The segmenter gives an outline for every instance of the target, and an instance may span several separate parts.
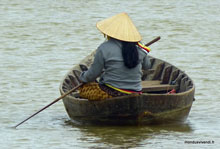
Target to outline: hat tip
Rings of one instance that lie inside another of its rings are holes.
[[[128,15],[128,13],[124,12],[119,13],[121,14]]]

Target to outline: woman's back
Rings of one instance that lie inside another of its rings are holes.
[[[109,84],[117,88],[127,89],[136,90],[140,91],[142,89],[141,86],[142,66],[143,63],[145,67],[144,69],[148,69],[150,66],[150,62],[146,54],[142,50],[138,48],[139,59],[139,63],[133,68],[129,68],[125,66],[122,54],[122,42],[118,40],[110,38],[111,39],[107,41],[100,45],[100,46],[96,52],[100,52],[104,60],[104,74],[102,74],[100,81],[100,83],[107,84]]]

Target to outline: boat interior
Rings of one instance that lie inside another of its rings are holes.
[[[143,70],[142,83],[143,93],[154,94],[175,94],[187,91],[193,87],[193,83],[191,79],[182,71],[176,67],[166,62],[159,59],[153,58],[155,57],[150,57],[151,64],[151,68],[148,70]],[[65,92],[69,91],[71,89],[76,86],[80,83],[79,78],[80,73],[88,69],[92,62],[92,59],[90,58],[82,64],[79,64],[79,66],[74,67],[74,69],[69,72],[61,85],[61,89]]]

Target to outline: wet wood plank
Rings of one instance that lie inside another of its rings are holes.
[[[73,86],[77,86],[79,83],[79,82],[76,78],[71,75],[69,75],[69,78],[71,82],[73,85]]]
[[[186,81],[188,80],[188,77],[185,77],[181,79],[180,84],[180,92],[182,92],[186,91],[187,87]]]
[[[81,82],[81,80],[79,79],[81,72],[78,70],[73,70],[73,74],[74,74],[78,82]]]
[[[178,85],[173,85],[165,84],[161,84],[159,85],[145,86],[143,87],[142,91],[144,92],[148,92],[163,91],[167,91],[167,92],[173,89],[177,89]]]
[[[152,80],[154,81],[151,80],[149,81],[142,81],[141,83],[142,87],[149,87],[155,85],[160,85],[161,83],[161,81],[159,80]]]
[[[158,64],[157,66],[153,77],[152,80],[156,80],[160,79],[162,73],[165,65],[164,61],[163,63]]]
[[[150,58],[151,65],[151,69],[152,68],[155,62],[155,59],[154,58]]]
[[[178,69],[176,70],[171,73],[171,77],[170,78],[169,84],[174,84],[176,82],[174,82],[175,80],[178,76],[180,71]]]
[[[171,65],[166,67],[164,72],[163,75],[162,80],[162,84],[168,84],[169,82],[170,77],[172,70],[172,66]]]
[[[142,91],[145,92],[161,91],[168,91],[173,89],[177,89],[178,85],[163,84],[162,85],[160,80],[155,80],[153,81],[142,81]]]

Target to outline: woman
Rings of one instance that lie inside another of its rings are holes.
[[[81,81],[85,83],[81,89],[80,87],[80,95],[82,98],[86,98],[90,100],[100,100],[117,96],[121,96],[126,95],[133,93],[141,93],[142,88],[141,85],[142,69],[150,69],[150,62],[146,53],[138,46],[138,42],[141,40],[141,36],[137,30],[133,23],[129,17],[126,13],[121,13],[119,14],[104,20],[97,23],[97,28],[106,36],[108,40],[101,44],[97,49],[93,63],[90,68],[86,71],[82,73],[80,77]],[[94,82],[99,75],[100,77],[99,83]]]

